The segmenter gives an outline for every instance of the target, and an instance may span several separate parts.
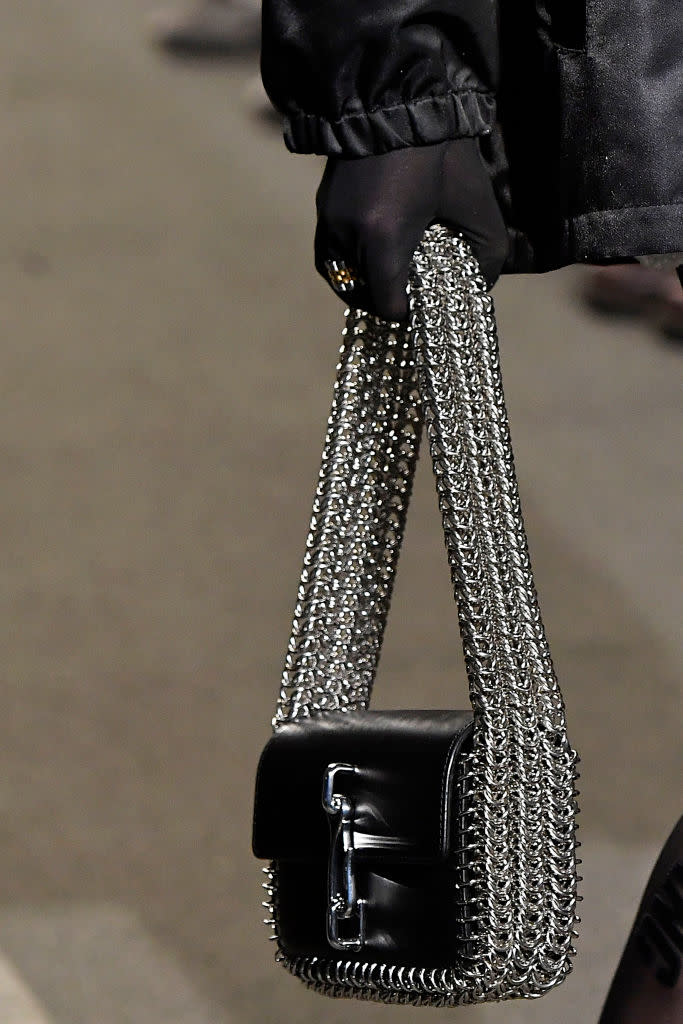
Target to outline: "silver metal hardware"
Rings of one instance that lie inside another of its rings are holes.
[[[275,724],[324,709],[357,710],[369,705],[397,564],[424,417],[433,462],[475,718],[473,745],[460,780],[463,842],[460,927],[467,938],[467,954],[452,967],[394,966],[360,960],[289,956],[279,947],[277,957],[292,972],[322,992],[387,1001],[443,1005],[541,995],[571,971],[577,902],[575,819],[576,756],[567,739],[564,708],[538,606],[521,513],[499,365],[493,306],[468,245],[439,226],[429,229],[415,255],[411,286],[412,329],[393,328],[357,310],[349,311]],[[267,892],[277,923],[277,872],[268,875]]]
[[[327,933],[329,944],[337,950],[360,950],[365,942],[365,909],[366,901],[358,898],[354,859],[355,850],[354,823],[354,806],[349,797],[338,791],[337,780],[339,776],[358,774],[358,768],[351,765],[335,763],[329,765],[324,776],[323,791],[323,806],[330,816],[338,819],[331,839],[328,878],[328,900]]]

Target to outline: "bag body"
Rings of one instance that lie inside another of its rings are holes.
[[[473,720],[472,711],[364,711],[347,713],[331,711],[283,724],[264,749],[257,774],[253,843],[255,856],[275,862],[278,880],[277,924],[280,947],[288,957],[329,957],[332,950],[397,965],[421,961],[448,966],[461,956],[466,936],[461,891],[466,882],[460,822],[463,775],[462,754],[471,748]]]
[[[520,506],[502,387],[492,304],[467,244],[439,227],[430,228],[416,253],[411,284],[411,328],[386,325],[358,311],[349,311],[272,737],[263,752],[257,778],[253,841],[255,855],[268,860],[265,904],[282,966],[323,994],[422,1005],[445,1005],[543,995],[571,971],[577,902],[575,791],[577,755],[568,742],[564,709],[538,607]],[[431,453],[469,683],[471,711],[371,711],[369,707],[401,545],[423,423]]]

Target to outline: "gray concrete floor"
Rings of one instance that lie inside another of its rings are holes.
[[[0,1022],[15,1024],[205,1024],[408,1020],[424,1011],[329,1002],[309,993],[273,965],[260,920],[259,871],[248,850],[252,776],[274,704],[329,398],[342,310],[310,267],[317,160],[289,156],[275,133],[246,113],[242,92],[256,71],[249,61],[206,67],[169,63],[147,49],[139,3],[13,1],[5,10],[0,38],[2,230],[0,234],[0,448],[3,662],[0,732]],[[575,973],[563,988],[537,1003],[455,1011],[471,1022],[593,1022],[655,852],[680,811],[681,633],[681,374],[683,355],[638,324],[598,322],[576,306],[577,271],[505,281],[496,288],[508,398],[531,545],[546,622],[567,703],[572,739],[583,756],[584,925]],[[465,688],[429,469],[421,468],[377,693],[378,705],[462,706]]]

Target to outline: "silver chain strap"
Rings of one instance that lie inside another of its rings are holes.
[[[422,422],[412,333],[390,330],[380,321],[349,310],[325,443],[275,722],[322,710],[356,710],[368,706],[382,643],[417,458]]]
[[[430,228],[416,253],[411,281],[411,328],[399,331],[357,311],[349,311],[291,637],[274,724],[323,709],[356,710],[369,705],[396,570],[419,445],[423,409],[433,464],[475,718],[474,744],[462,779],[467,865],[465,913],[466,955],[454,968],[404,967],[314,958],[289,958],[280,948],[278,956],[291,971],[326,993],[402,1002],[444,1004],[539,995],[562,980],[570,970],[576,921],[575,788],[577,758],[567,739],[564,709],[538,607],[520,505],[501,379],[493,306],[467,244],[440,227]],[[269,869],[267,902],[277,930],[276,870]]]

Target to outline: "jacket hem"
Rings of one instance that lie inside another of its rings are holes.
[[[569,225],[570,244],[578,260],[590,262],[596,258],[613,259],[620,256],[635,257],[650,254],[663,254],[683,251],[683,203],[659,206],[630,207],[592,211],[573,218]]]
[[[451,139],[484,135],[490,132],[495,120],[495,99],[491,93],[477,90],[466,90],[425,97],[413,101],[351,114],[333,122],[319,116],[300,112],[288,116],[285,122],[284,136],[286,145],[292,152],[353,157],[364,157],[407,147],[436,144]]]
[[[560,223],[556,232],[541,235],[537,232],[528,234],[520,229],[509,228],[510,254],[503,273],[537,273],[550,271],[572,264],[594,264],[632,262],[640,256],[683,253],[683,204],[674,203],[666,205],[595,210],[569,218]]]

